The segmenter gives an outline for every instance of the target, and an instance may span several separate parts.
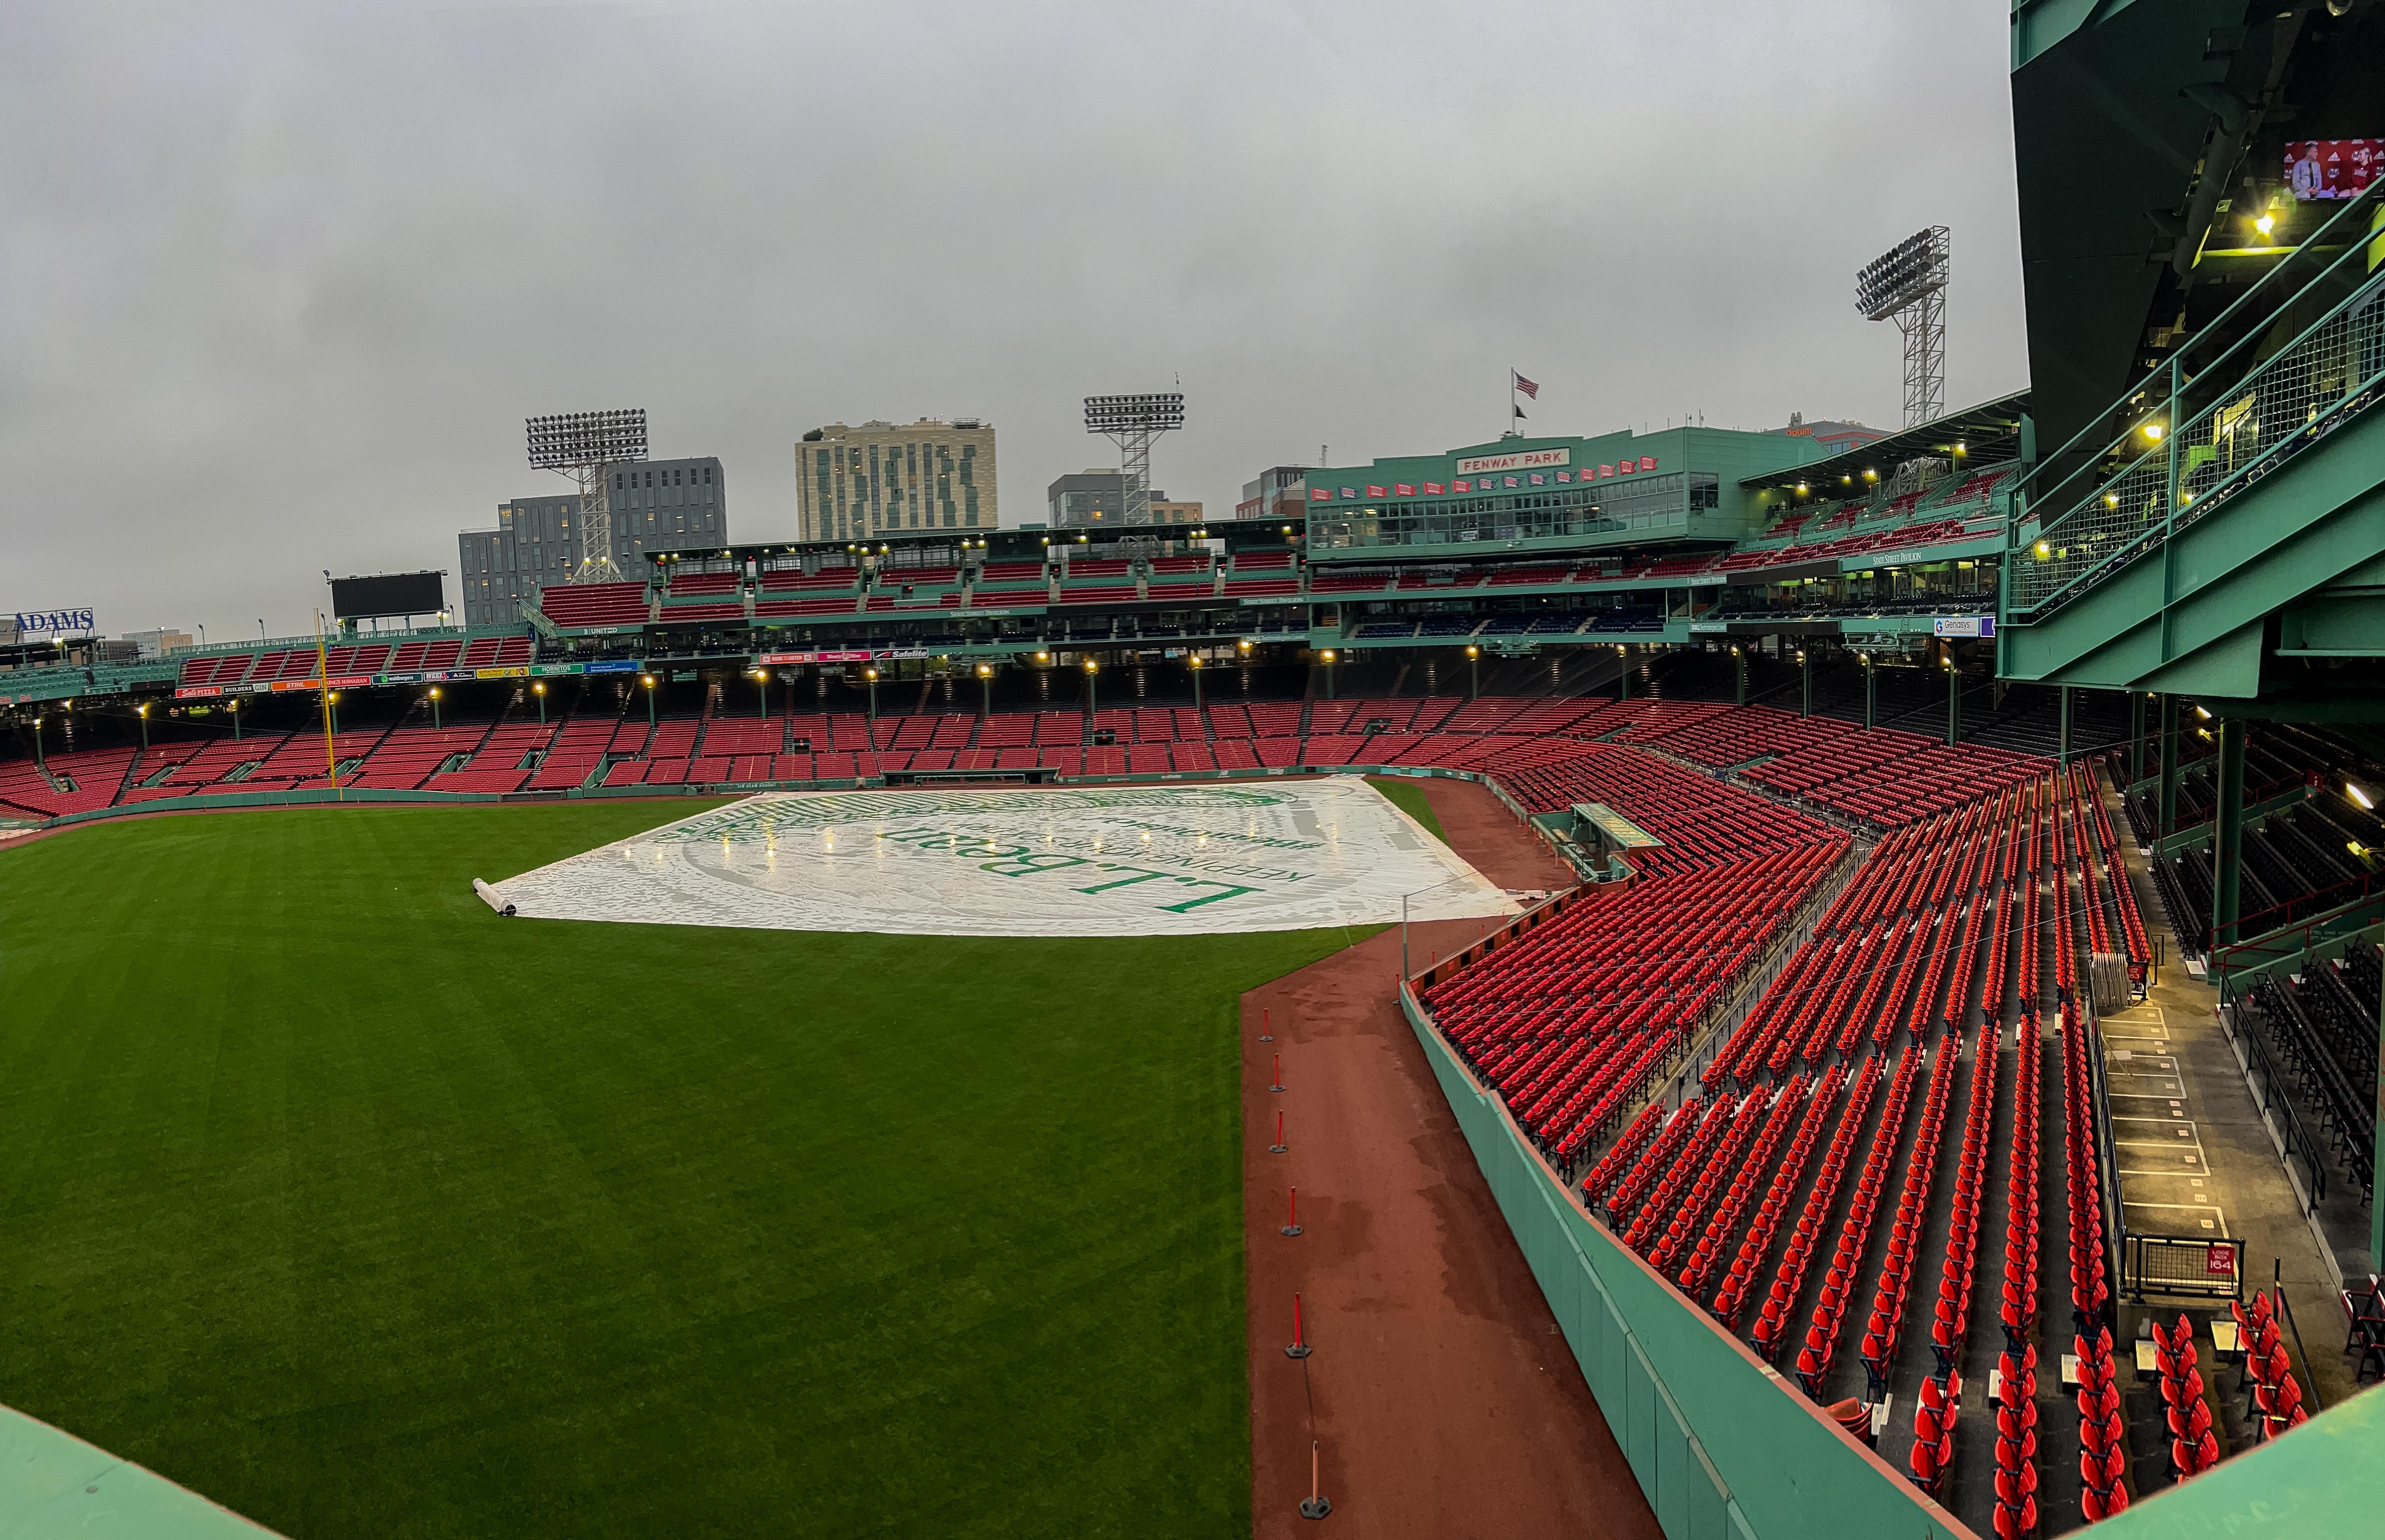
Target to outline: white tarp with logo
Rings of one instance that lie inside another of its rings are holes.
[[[523,917],[810,931],[994,935],[1136,935],[1320,928],[1400,920],[1403,895],[1416,920],[1510,915],[1519,907],[1373,788],[1355,777],[1258,785],[783,793],[755,795],[493,884],[493,901]]]

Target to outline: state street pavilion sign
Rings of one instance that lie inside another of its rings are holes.
[[[528,918],[811,931],[921,934],[1118,936],[1308,929],[1399,921],[1405,894],[1411,920],[1505,916],[1519,907],[1375,789],[1353,777],[1269,785],[783,793],[756,795],[493,884],[493,901]]]

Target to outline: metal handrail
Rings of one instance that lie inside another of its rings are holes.
[[[2243,1051],[2247,1069],[2246,1081],[2254,1096],[2256,1112],[2266,1116],[2274,1112],[2283,1115],[2277,1124],[2279,1141],[2284,1145],[2283,1158],[2300,1156],[2310,1174],[2304,1208],[2306,1214],[2316,1212],[2316,1205],[2326,1199],[2329,1169],[2315,1142],[2304,1129],[2290,1097],[2278,1095],[2279,1074],[2258,1033],[2236,1019],[2247,1003],[2234,999],[2222,978],[2223,1008],[2218,1014],[2224,1033]],[[2260,1084],[2253,1084],[2252,1068],[2259,1070]]]
[[[2332,272],[2344,257],[2365,246],[2359,214],[2385,192],[2385,181],[2380,180],[2344,204],[2315,232],[2295,247],[2285,249],[2279,263],[2191,338],[2177,345],[2169,366],[2174,377],[2182,373],[2184,361],[2196,348],[2219,336],[2275,284],[2281,284],[2304,253],[2316,254],[2329,249],[2327,243],[2342,225],[2355,232],[2354,237],[2324,269],[2294,289],[2297,295]],[[2142,391],[2141,385],[2127,392],[2050,454],[2039,456],[2038,466],[2054,466],[2087,447],[2095,434],[2110,434],[2109,421],[2132,415],[2128,409]],[[2113,453],[2129,447],[2131,426],[2110,437],[2100,453],[2041,493],[2029,490],[2037,470],[2025,472],[2013,510],[2016,520],[2024,516],[2024,506],[2050,500],[2054,492],[2106,463]],[[2253,330],[2225,347],[2194,373],[2193,383],[2260,333]]]
[[[2056,490],[2092,476],[2092,489],[2052,520],[2041,520],[2037,542],[2024,551],[2019,539],[2025,504],[2017,504],[2005,558],[2006,589],[2016,613],[2042,612],[2169,539],[2175,532],[2375,402],[2385,369],[2385,269],[2371,275],[2280,348],[2241,373],[2218,367],[2265,335],[2254,332],[2229,345],[2202,373],[2188,379],[2179,355],[2172,357],[2167,395],[2089,463],[2054,484]],[[2366,242],[2350,246],[2298,293],[2336,277],[2345,262],[2366,258]],[[2228,470],[2199,489],[2191,483],[2224,454]],[[2188,441],[2208,424],[2208,455],[2185,456]],[[2263,432],[2263,423],[2291,419],[2291,429]],[[2189,391],[2209,401],[2190,417]],[[2254,448],[2239,457],[2240,432]]]

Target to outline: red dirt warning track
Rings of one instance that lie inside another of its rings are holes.
[[[1619,1540],[1659,1540],[1661,1533],[1506,1226],[1395,999],[1401,940],[1398,927],[1244,995],[1243,1108],[1255,1533],[1262,1538],[1330,1533],[1438,1540],[1467,1535],[1593,1533]],[[1421,783],[1455,849],[1495,883],[1517,889],[1567,886],[1570,876],[1484,787],[1438,779]],[[1415,966],[1476,940],[1492,921],[1445,921],[1410,929]],[[1330,1517],[1312,1528],[1296,1512],[1309,1489],[1311,1399]],[[1304,1363],[1285,1357],[1296,1290],[1313,1355]],[[1300,1237],[1283,1237],[1288,1188],[1297,1186]],[[1268,1153],[1280,1110],[1289,1152]],[[1281,1055],[1284,1093],[1268,1092],[1275,1055]],[[1260,1043],[1262,1012],[1277,1041]]]

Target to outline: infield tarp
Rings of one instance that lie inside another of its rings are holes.
[[[1412,920],[1508,916],[1519,906],[1366,783],[1352,778],[1266,785],[818,792],[760,795],[492,884],[493,902],[524,918],[882,933],[1004,935],[1128,935],[1242,933],[1399,921],[1405,894]]]

